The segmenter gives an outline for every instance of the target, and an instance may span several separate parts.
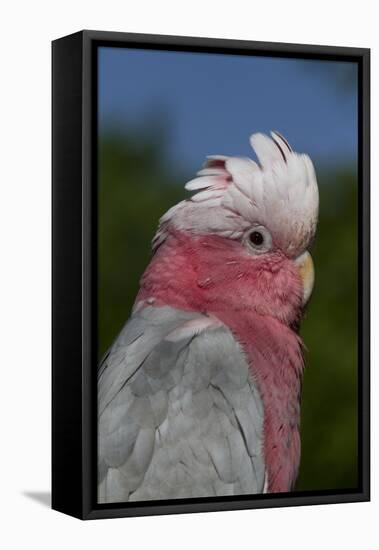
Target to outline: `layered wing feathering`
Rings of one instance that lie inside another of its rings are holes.
[[[199,313],[187,312],[169,307],[152,307],[148,306],[134,313],[105,357],[99,371],[98,390],[99,431],[98,436],[98,501],[102,503],[139,500],[198,497],[216,495],[261,493],[264,487],[265,469],[263,453],[263,406],[249,370],[244,354],[229,330],[219,322]]]
[[[244,232],[256,224],[262,224],[270,230],[276,245],[290,256],[295,257],[309,246],[315,234],[318,214],[318,190],[316,177],[312,162],[307,155],[294,152],[284,137],[277,132],[272,132],[271,137],[258,133],[251,136],[250,141],[258,160],[259,164],[248,158],[230,157],[218,155],[208,157],[204,167],[198,172],[197,177],[186,184],[186,189],[195,193],[187,200],[183,201],[169,210],[160,220],[160,227],[152,246],[158,246],[165,237],[165,226],[171,222],[176,228],[199,234],[207,234],[211,233],[234,239],[240,239]]]

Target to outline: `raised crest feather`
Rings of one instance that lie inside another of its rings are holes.
[[[258,163],[251,159],[218,155],[208,156],[204,165],[193,179],[185,185],[186,190],[194,192],[191,197],[172,208],[161,218],[157,242],[162,243],[170,224],[177,229],[197,234],[216,234],[227,238],[238,239],[254,224],[262,224],[271,232],[275,244],[290,256],[294,257],[307,248],[315,235],[318,213],[318,190],[316,177],[312,162],[307,155],[294,152],[286,139],[278,131],[271,132],[271,137],[261,133],[255,133],[249,139],[257,157]]]

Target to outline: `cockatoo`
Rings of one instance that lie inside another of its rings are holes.
[[[318,216],[318,188],[314,169],[309,156],[294,152],[285,138],[273,131],[270,137],[256,132],[250,139],[259,163],[247,158],[210,156],[195,179],[185,185],[192,195],[169,210],[161,219],[153,244],[153,257],[142,278],[132,315],[101,363],[98,378],[98,498],[100,503],[282,492],[292,491],[300,462],[299,403],[303,365],[302,342],[297,331],[314,283],[313,263],[308,250],[315,236]]]

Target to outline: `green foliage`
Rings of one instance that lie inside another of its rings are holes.
[[[307,349],[302,401],[302,458],[297,490],[335,489],[355,487],[357,483],[357,178],[350,169],[327,169],[318,174],[320,190],[320,219],[317,239],[312,253],[316,270],[316,286],[301,330]],[[110,133],[103,135],[99,147],[98,319],[99,357],[105,352],[129,316],[139,285],[139,280],[150,259],[150,243],[161,215],[185,196],[183,184],[194,175],[165,164],[164,138],[156,133],[148,138],[146,132],[134,133],[133,138]]]
[[[129,316],[139,287],[139,280],[150,259],[151,251],[150,243],[156,231],[159,219],[167,209],[183,198],[183,186],[179,184],[186,180],[186,176],[179,173],[174,174],[164,165],[164,143],[155,134],[152,138],[138,137],[133,139],[116,134],[103,136],[99,146],[98,225],[98,316],[99,358],[105,352]]]
[[[297,490],[344,488],[357,487],[357,371],[358,365],[357,328],[357,177],[352,171],[341,170],[319,173],[320,201],[320,213],[317,239],[312,253],[316,271],[316,282],[313,295],[302,328],[301,333],[308,350],[305,355],[306,362],[302,398],[302,460]]]

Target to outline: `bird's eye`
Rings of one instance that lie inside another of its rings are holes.
[[[259,231],[252,231],[249,235],[249,239],[252,245],[253,243],[253,245],[258,247],[264,244],[264,237],[262,233]]]
[[[266,252],[271,249],[272,245],[272,240],[271,236],[269,232],[265,227],[261,226],[256,226],[251,229],[245,234],[244,241],[250,250],[257,254]]]

